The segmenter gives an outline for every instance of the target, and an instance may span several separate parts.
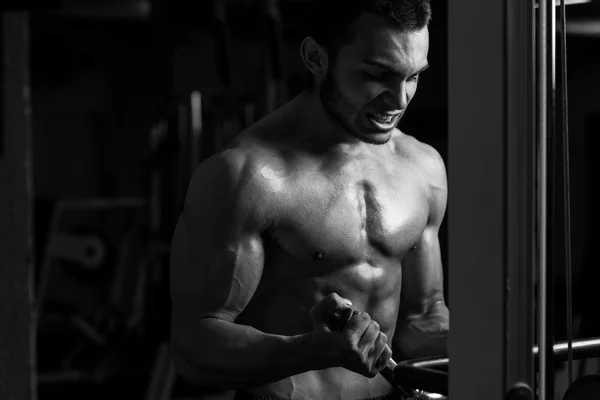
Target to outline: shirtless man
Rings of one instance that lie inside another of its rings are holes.
[[[318,0],[320,18],[311,22],[315,33],[301,43],[301,56],[313,79],[308,89],[243,133],[228,148],[203,162],[190,182],[185,207],[174,234],[171,259],[172,327],[173,360],[179,374],[190,383],[219,390],[237,390],[236,399],[266,398],[304,400],[394,398],[391,385],[378,373],[392,355],[397,360],[444,354],[449,317],[444,298],[438,231],[446,209],[447,184],[444,164],[436,150],[395,128],[415,93],[420,73],[427,68],[429,0]],[[334,314],[350,307],[356,311],[341,332],[328,328]]]

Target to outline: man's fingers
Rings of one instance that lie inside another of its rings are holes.
[[[376,341],[377,345],[373,347],[375,352],[374,354],[378,356],[377,360],[375,364],[375,368],[380,371],[385,367],[392,356],[392,352],[390,348],[387,344],[387,339],[382,332]],[[384,337],[380,336],[384,335]]]
[[[312,319],[320,324],[327,324],[331,318],[335,316],[337,311],[339,316],[341,311],[346,310],[350,308],[352,304],[349,300],[343,298],[336,293],[332,293],[314,306],[310,311]]]
[[[353,315],[354,311],[352,308],[348,308],[341,311],[335,311],[332,317],[331,316],[327,323],[327,327],[332,331],[336,331],[339,332],[343,331],[346,326],[351,319]]]
[[[350,336],[354,336],[357,343],[358,346],[358,343],[365,332],[369,327],[372,320],[369,315],[365,312],[359,311],[355,311],[344,329],[346,333]]]
[[[377,340],[380,333],[380,328],[379,324],[375,321],[371,320],[367,328],[362,335],[358,343],[359,347],[366,347],[370,345],[375,345],[375,341]]]

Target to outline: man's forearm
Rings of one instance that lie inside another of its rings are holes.
[[[425,313],[418,315],[407,316],[403,319],[403,323],[395,333],[392,348],[394,357],[397,361],[402,360],[447,355],[447,339],[449,328],[449,312],[444,302],[436,302]]]
[[[231,389],[249,388],[259,386],[314,369],[320,369],[320,363],[310,351],[309,335],[287,336],[266,334],[251,327],[228,322],[214,318],[207,318],[201,322],[195,332],[187,332],[186,338],[173,341],[175,363],[180,374],[191,383],[201,386],[217,387]]]

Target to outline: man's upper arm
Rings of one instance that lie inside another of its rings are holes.
[[[419,161],[429,188],[429,214],[427,224],[414,250],[407,254],[402,261],[403,276],[401,306],[402,317],[419,316],[427,312],[432,305],[438,302],[444,302],[443,281],[443,272],[438,234],[441,225],[445,214],[447,202],[447,182],[445,166],[443,160],[437,151],[428,145],[424,145],[424,155]]]
[[[236,150],[231,150],[206,161],[197,171],[190,184],[184,208],[174,234],[171,253],[171,287],[173,334],[178,335],[203,318],[212,317],[233,321],[245,308],[255,292],[262,274],[264,254],[261,232],[265,225],[266,213],[250,162],[245,155]]]

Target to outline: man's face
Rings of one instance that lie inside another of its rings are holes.
[[[429,36],[427,27],[417,32],[404,32],[388,23],[381,17],[371,14],[363,14],[356,23],[356,30],[353,41],[340,47],[332,62],[330,61],[327,77],[321,87],[320,94],[325,108],[346,130],[364,142],[375,144],[382,144],[388,141],[394,128],[401,118],[417,89],[419,74],[428,67],[427,57],[429,44]]]

